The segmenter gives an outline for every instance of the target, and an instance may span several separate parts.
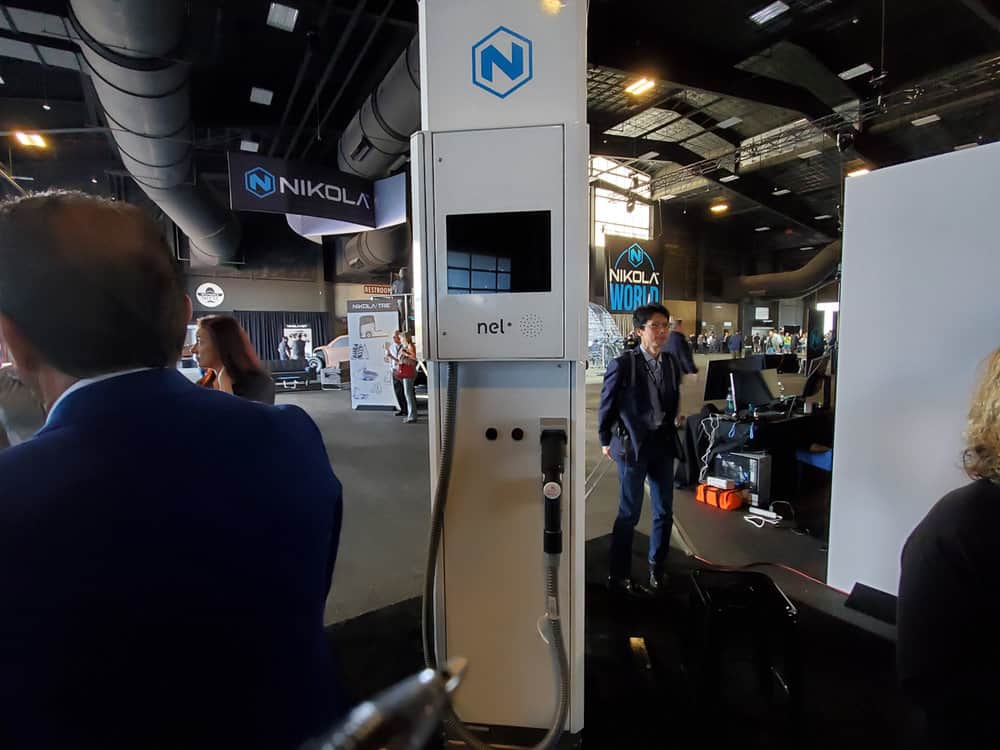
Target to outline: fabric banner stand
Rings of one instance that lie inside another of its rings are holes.
[[[398,407],[395,396],[392,379],[392,367],[387,355],[387,346],[392,343],[392,335],[398,327],[398,313],[394,301],[348,301],[347,306],[348,335],[351,348],[350,364],[352,409]]]

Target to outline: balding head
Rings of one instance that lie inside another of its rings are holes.
[[[58,191],[18,198],[0,205],[0,314],[10,321],[48,367],[77,378],[141,367],[163,367],[175,363],[184,340],[188,309],[182,285],[168,249],[156,224],[137,207],[73,192]]]

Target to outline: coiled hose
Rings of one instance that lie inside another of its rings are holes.
[[[426,667],[439,670],[434,638],[433,603],[436,584],[436,574],[453,460],[453,444],[456,418],[458,385],[458,363],[450,362],[447,368],[447,385],[444,418],[436,488],[434,499],[422,605],[422,635]],[[553,659],[558,691],[558,700],[554,720],[549,730],[534,750],[549,750],[557,744],[563,732],[569,709],[569,666],[558,608],[559,594],[558,586],[560,555],[545,554],[546,619],[548,623],[550,636],[547,640]],[[443,721],[447,728],[474,750],[492,750],[465,726],[450,707],[445,713]]]

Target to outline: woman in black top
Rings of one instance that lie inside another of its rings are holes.
[[[984,375],[970,409],[963,466],[973,482],[940,498],[910,536],[903,548],[897,617],[897,668],[902,688],[925,715],[928,737],[934,747],[986,747],[995,744],[997,683],[1000,678],[1000,589],[996,582],[1000,558],[995,527],[1000,509],[1000,349],[988,358]]]
[[[198,319],[197,342],[192,351],[197,355],[200,367],[213,369],[216,374],[212,387],[245,399],[274,405],[275,397],[273,381],[261,364],[246,333],[234,318],[221,315],[215,315]]]

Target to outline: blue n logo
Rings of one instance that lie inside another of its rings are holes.
[[[245,172],[244,183],[246,191],[258,198],[264,198],[272,195],[275,191],[275,178],[273,174],[261,167],[256,167]]]
[[[472,46],[472,83],[499,98],[503,99],[533,79],[533,46],[531,40],[503,26],[499,26]]]
[[[645,254],[644,250],[639,245],[635,244],[628,249],[628,258],[629,262],[632,266],[637,268],[643,263]]]
[[[519,78],[524,72],[524,48],[515,42],[511,42],[511,59],[506,58],[496,46],[492,44],[481,51],[481,67],[483,79],[490,82],[494,80],[493,76],[494,66],[499,67],[508,78],[513,80]]]

